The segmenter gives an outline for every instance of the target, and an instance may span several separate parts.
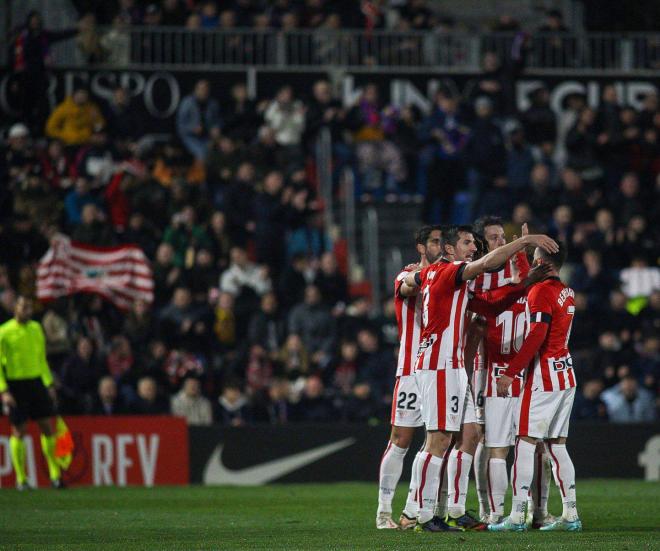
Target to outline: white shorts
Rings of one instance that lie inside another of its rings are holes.
[[[468,388],[468,378],[464,369],[450,369],[437,370],[418,370],[415,374],[421,399],[421,413],[426,429],[431,431],[438,430],[448,432],[456,432],[460,431],[465,411]]]
[[[474,401],[471,385],[468,385],[464,407],[462,424],[471,423],[479,423]]]
[[[486,447],[495,448],[503,448],[508,447],[514,444],[517,431],[516,415],[519,398],[507,397],[485,397],[485,443]]]
[[[406,375],[397,378],[394,388],[392,401],[391,416],[391,425],[401,427],[416,427],[424,425],[421,414],[421,398],[417,387],[417,383],[414,375]]]
[[[575,387],[563,390],[547,392],[541,391],[535,391],[525,388],[519,400],[518,409],[518,435],[534,438],[545,439],[564,437],[568,436],[569,422],[575,394]]]

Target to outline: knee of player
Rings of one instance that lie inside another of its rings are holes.
[[[410,447],[414,434],[414,430],[406,427],[399,427],[393,426],[390,438],[391,442],[398,447],[406,449]]]

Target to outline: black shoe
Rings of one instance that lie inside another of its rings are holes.
[[[26,482],[24,482],[24,483],[16,485],[16,490],[20,492],[22,492],[32,490],[32,487]]]
[[[419,524],[415,527],[415,531],[445,532],[459,532],[464,530],[457,527],[449,526],[442,517],[434,516],[431,520],[423,524]]]
[[[56,489],[61,490],[67,488],[64,482],[61,478],[51,481],[51,485],[53,489]]]
[[[471,514],[470,512],[468,512],[457,518],[453,518],[448,515],[445,519],[448,526],[453,527],[467,531],[484,531],[488,529],[486,524],[482,522]]]

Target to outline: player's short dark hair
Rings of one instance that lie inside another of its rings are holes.
[[[504,222],[502,218],[498,216],[490,215],[485,215],[476,220],[473,225],[474,231],[477,235],[484,236],[485,232],[485,228],[489,226],[497,226],[504,227]]]
[[[442,242],[441,240],[443,251],[445,245],[450,245],[455,246],[460,238],[460,233],[468,233],[473,234],[473,230],[472,226],[468,225],[455,225],[447,228],[442,232]]]
[[[417,230],[415,234],[415,240],[416,244],[426,245],[426,243],[430,237],[431,233],[436,230],[442,232],[442,227],[439,225],[424,225]]]
[[[549,253],[542,249],[540,249],[542,257],[550,263],[556,270],[560,270],[566,260],[567,254],[567,250],[566,246],[563,242],[559,241],[557,242],[559,249],[556,253]]]

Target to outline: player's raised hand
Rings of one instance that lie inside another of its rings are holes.
[[[521,232],[522,237],[529,235],[528,226],[527,222],[522,225]]]
[[[509,388],[514,380],[510,376],[503,375],[498,378],[496,383],[497,393],[497,397],[507,397],[509,394]]]
[[[553,254],[559,251],[559,247],[555,240],[546,235],[540,234],[532,234],[524,237],[523,238],[528,244],[539,247],[548,253]]]

